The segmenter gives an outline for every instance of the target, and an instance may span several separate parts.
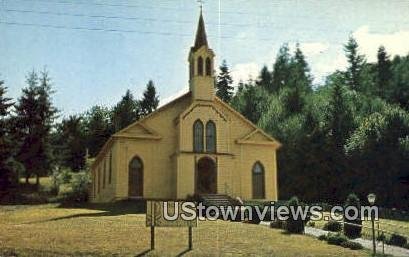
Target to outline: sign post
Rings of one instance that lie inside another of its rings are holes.
[[[197,227],[197,217],[187,220],[183,219],[181,215],[185,216],[191,216],[192,213],[185,212],[182,208],[182,204],[187,202],[177,201],[148,201],[147,203],[146,222],[146,226],[151,228],[151,250],[154,250],[155,246],[155,227],[188,227],[188,249],[191,250],[193,249],[192,230],[193,227]],[[164,217],[173,216],[171,220]],[[194,210],[196,210],[196,206],[194,203]]]
[[[188,240],[189,250],[192,250],[192,228],[190,225],[188,228],[189,239]]]

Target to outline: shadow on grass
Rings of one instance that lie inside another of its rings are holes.
[[[64,203],[60,204],[57,208],[70,209],[78,209],[95,210],[101,212],[91,213],[81,213],[75,214],[43,220],[25,223],[26,224],[42,223],[45,222],[76,218],[89,217],[117,216],[121,215],[132,214],[146,214],[146,201],[142,200],[127,200],[125,201],[120,201],[112,203]]]
[[[147,249],[149,250],[146,250],[134,256],[136,257],[140,257],[144,256],[150,252],[151,252],[151,249]]]
[[[178,254],[178,255],[175,256],[180,257],[182,256],[192,250],[188,248]]]

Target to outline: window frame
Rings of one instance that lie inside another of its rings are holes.
[[[217,131],[216,124],[213,120],[209,120],[206,124],[206,135],[205,133],[206,139],[206,152],[211,153],[216,153],[217,151]],[[210,145],[213,144],[213,149],[209,149],[209,145]],[[208,134],[211,130],[213,133],[213,135]]]
[[[197,152],[201,153],[204,152],[204,127],[203,122],[199,119],[197,119],[193,124],[193,152]],[[198,136],[197,133],[199,133],[196,129],[200,128],[200,133]],[[199,126],[201,127],[197,127],[198,126]],[[199,144],[200,142],[200,146]],[[198,141],[199,140],[201,141]]]

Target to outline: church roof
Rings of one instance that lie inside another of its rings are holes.
[[[196,50],[203,46],[208,46],[207,38],[206,34],[204,21],[203,16],[201,11],[200,14],[195,40],[194,47],[192,48],[194,51]]]

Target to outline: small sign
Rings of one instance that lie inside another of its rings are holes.
[[[188,249],[191,250],[193,249],[192,231],[192,227],[197,227],[196,204],[192,202],[172,201],[147,201],[146,222],[146,226],[151,228],[151,250],[154,250],[155,246],[155,226],[160,227],[188,227]],[[174,213],[176,209],[177,213]]]
[[[196,203],[191,202],[175,201],[148,201],[147,203],[146,222],[146,226],[169,227],[197,227]],[[175,213],[175,208],[177,208],[177,213]]]

